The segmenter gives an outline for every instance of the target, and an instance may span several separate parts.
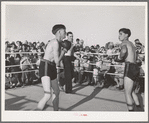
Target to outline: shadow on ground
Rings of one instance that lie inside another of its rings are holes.
[[[23,96],[19,97],[15,97],[8,99],[5,100],[5,110],[20,110],[24,108],[23,104],[24,105],[26,103],[28,103],[28,101],[24,101],[19,103],[16,102],[22,101],[25,97],[26,96]]]
[[[72,94],[73,92],[73,94],[82,89],[86,87],[86,85],[80,85],[78,84],[72,87],[76,89],[73,89]]]
[[[95,88],[93,92],[88,96],[77,103],[70,107],[64,110],[65,111],[70,111],[76,107],[88,101],[89,101],[95,97],[102,89],[103,88]]]

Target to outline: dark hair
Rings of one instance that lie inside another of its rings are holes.
[[[17,58],[21,59],[21,58],[20,54],[17,54],[16,57]]]
[[[70,34],[74,34],[71,32],[67,32],[67,36]]]
[[[22,42],[20,41],[16,41],[16,43],[19,43],[22,47]]]
[[[90,48],[91,47],[87,46],[86,45],[85,50],[88,49],[90,50]]]
[[[96,47],[100,47],[101,46],[97,44]]]
[[[136,43],[141,46],[142,46],[142,43]]]
[[[62,24],[58,24],[54,25],[52,29],[52,33],[55,35],[58,30],[62,29],[66,29],[66,27]]]
[[[122,30],[123,33],[128,34],[128,38],[129,37],[131,36],[131,32],[130,29],[124,28],[122,28],[118,31],[121,32]]]
[[[29,45],[25,44],[22,44],[22,48],[24,45],[24,49],[27,50],[27,46]]]
[[[12,47],[14,44],[14,48],[16,48],[17,47],[15,43],[13,41],[11,44]]]
[[[137,41],[139,41],[139,39],[135,39],[135,43]]]
[[[145,56],[143,56],[142,61],[145,61]]]
[[[36,45],[38,43],[34,42],[33,41],[33,45]]]
[[[9,41],[6,41],[5,44],[9,44]]]
[[[76,41],[80,41],[79,37],[78,39],[77,37]]]
[[[10,57],[10,54],[5,54],[5,58]]]

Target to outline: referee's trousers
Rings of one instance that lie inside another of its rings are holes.
[[[72,85],[73,71],[73,66],[71,62],[71,56],[64,56],[63,62],[64,66],[64,70],[65,82],[65,92],[67,93],[71,93],[72,91]]]

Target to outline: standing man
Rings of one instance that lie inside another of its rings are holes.
[[[43,59],[42,58],[40,63],[39,70],[39,76],[41,77],[41,81],[43,86],[44,92],[44,97],[39,101],[38,106],[37,105],[38,110],[43,110],[45,106],[45,105],[51,98],[52,96],[52,99],[54,111],[58,111],[59,109],[59,92],[60,94],[57,78],[57,71],[56,67],[59,67],[60,62],[64,54],[65,53],[69,50],[71,46],[70,42],[66,41],[62,42],[62,41],[66,36],[66,28],[65,26],[61,24],[58,24],[54,26],[53,25],[52,32],[55,36],[55,38],[50,41],[47,45]],[[62,52],[61,49],[61,48],[63,48]]]
[[[136,79],[139,75],[139,68],[137,64],[136,63],[137,56],[135,47],[132,42],[129,41],[129,38],[131,34],[131,31],[129,29],[123,28],[119,30],[119,40],[123,42],[121,44],[121,48],[120,55],[117,57],[115,57],[115,61],[118,62],[125,62],[124,79],[124,84],[125,94],[127,105],[129,111],[134,111],[134,102],[136,105],[136,107],[140,107],[139,101],[137,96],[135,92],[134,91],[134,86]]]
[[[67,42],[68,40],[71,44],[71,47],[65,55],[63,60],[64,68],[65,83],[65,92],[68,93],[72,93],[72,82],[73,74],[74,70],[73,72],[72,58],[74,45],[72,44],[73,42],[73,33],[72,32],[68,32],[67,35]]]

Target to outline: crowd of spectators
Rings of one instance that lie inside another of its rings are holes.
[[[8,41],[5,42],[5,59],[6,67],[5,72],[9,74],[6,74],[5,77],[5,82],[6,80],[5,88],[11,88],[15,87],[20,86],[24,87],[26,85],[30,85],[36,82],[38,82],[39,77],[38,75],[38,71],[17,73],[11,74],[11,72],[28,71],[38,69],[38,67],[40,63],[40,59],[42,59],[44,54],[45,46],[46,45],[42,42],[32,42],[34,43],[28,42],[27,40],[23,43],[20,41],[13,42],[11,43]]]
[[[106,65],[109,64],[116,64],[123,65],[123,63],[115,63],[113,59],[115,58],[110,54],[115,54],[120,52],[120,44],[111,42],[107,42],[105,46],[100,46],[99,44],[90,46],[84,46],[84,41],[77,38],[75,43],[74,46],[74,53],[81,59],[77,59],[73,56],[72,59],[74,67],[74,75],[73,82],[76,83],[82,84],[84,82],[88,81],[88,85],[97,85],[97,82],[100,82],[100,87],[112,85],[117,85],[118,88],[123,89],[123,81],[120,77],[103,74],[106,73],[106,72],[115,73],[123,73],[124,71],[123,67],[117,68],[110,66]],[[23,87],[26,85],[30,85],[41,82],[40,81],[40,77],[38,75],[38,71],[34,71],[39,68],[40,60],[41,59],[43,58],[45,49],[46,48],[46,44],[42,42],[28,42],[27,40],[23,43],[20,41],[13,42],[11,43],[8,41],[5,42],[5,60],[6,66],[5,73],[5,88],[15,88],[20,86]],[[144,47],[139,40],[140,39],[136,39],[134,42],[136,47],[136,52],[139,54],[144,54]],[[140,67],[141,74],[145,74],[143,72],[142,66],[144,66],[145,62],[145,57],[144,55],[140,57],[139,58],[138,63]],[[94,76],[94,73],[84,72],[85,70],[87,71],[91,71],[95,72],[95,68],[102,73],[103,72],[104,73],[102,74],[98,76]],[[92,65],[90,64],[95,64],[98,62],[100,67],[96,67],[99,65]],[[10,73],[13,72],[19,72],[17,71],[22,71],[19,73]],[[142,81],[144,82],[145,81],[141,79],[138,81]],[[104,55],[98,55],[100,54],[106,54]],[[31,72],[26,72],[26,71],[30,71]],[[142,88],[144,88],[143,85]]]

